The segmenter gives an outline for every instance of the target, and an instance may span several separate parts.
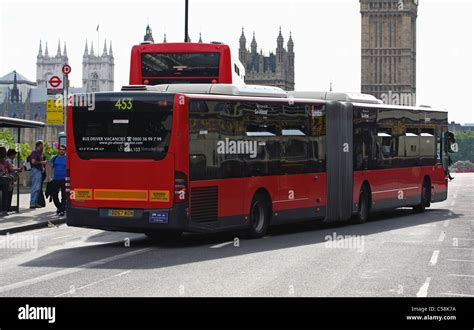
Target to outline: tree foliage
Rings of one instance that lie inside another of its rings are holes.
[[[468,131],[464,132],[455,132],[456,143],[458,144],[458,152],[451,154],[451,159],[452,157],[453,162],[462,161],[469,161],[474,163],[474,131]]]

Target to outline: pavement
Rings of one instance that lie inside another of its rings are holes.
[[[456,179],[450,183],[448,201],[433,204],[424,214],[417,214],[406,208],[373,215],[370,222],[360,225],[322,225],[318,223],[275,227],[262,239],[246,240],[233,233],[205,235],[199,234],[187,234],[177,241],[169,243],[155,243],[143,235],[69,227],[63,224],[0,237],[0,296],[19,297],[25,296],[54,297],[111,297],[162,296],[185,297],[192,296],[287,297],[300,296],[323,297],[474,297],[474,210],[471,203],[474,198],[474,174],[455,174]]]
[[[60,217],[56,215],[56,208],[53,203],[46,202],[46,206],[43,208],[33,209],[29,209],[30,194],[23,187],[20,196],[20,213],[10,212],[9,215],[5,216],[0,215],[0,235],[5,235],[9,232],[11,234],[49,226],[52,226],[65,223],[65,217]],[[16,205],[16,190],[15,190],[12,204]]]

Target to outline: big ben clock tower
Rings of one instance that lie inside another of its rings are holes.
[[[360,7],[362,18],[362,38],[361,52],[362,56],[361,71],[361,92],[371,94],[385,101],[397,100],[400,105],[415,105],[416,99],[416,25],[418,6],[418,0],[360,0]]]

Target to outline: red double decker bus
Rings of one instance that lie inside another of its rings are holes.
[[[133,46],[131,53],[130,76],[130,85],[151,85],[175,83],[187,84],[192,83],[216,83],[239,84],[243,83],[245,78],[245,70],[242,64],[238,60],[233,58],[229,46],[221,43],[186,43],[172,43],[144,44]]]
[[[229,85],[196,85],[129,86],[120,92],[96,93],[94,110],[81,105],[68,108],[68,186],[71,193],[67,208],[67,225],[118,231],[141,232],[153,237],[173,236],[184,232],[206,232],[228,230],[246,230],[249,237],[261,237],[271,225],[304,221],[347,221],[366,222],[370,212],[409,206],[421,212],[432,203],[447,199],[447,164],[449,145],[446,137],[448,128],[447,113],[426,108],[387,106],[370,97],[337,94],[329,101],[327,95],[312,99],[315,94],[306,94],[305,98],[287,97],[287,93],[277,88],[241,87]]]

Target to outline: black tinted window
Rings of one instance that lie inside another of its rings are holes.
[[[206,77],[210,76],[217,77],[219,73],[219,62],[220,58],[219,53],[143,53],[141,57],[142,63],[142,77],[195,77],[199,76]]]

